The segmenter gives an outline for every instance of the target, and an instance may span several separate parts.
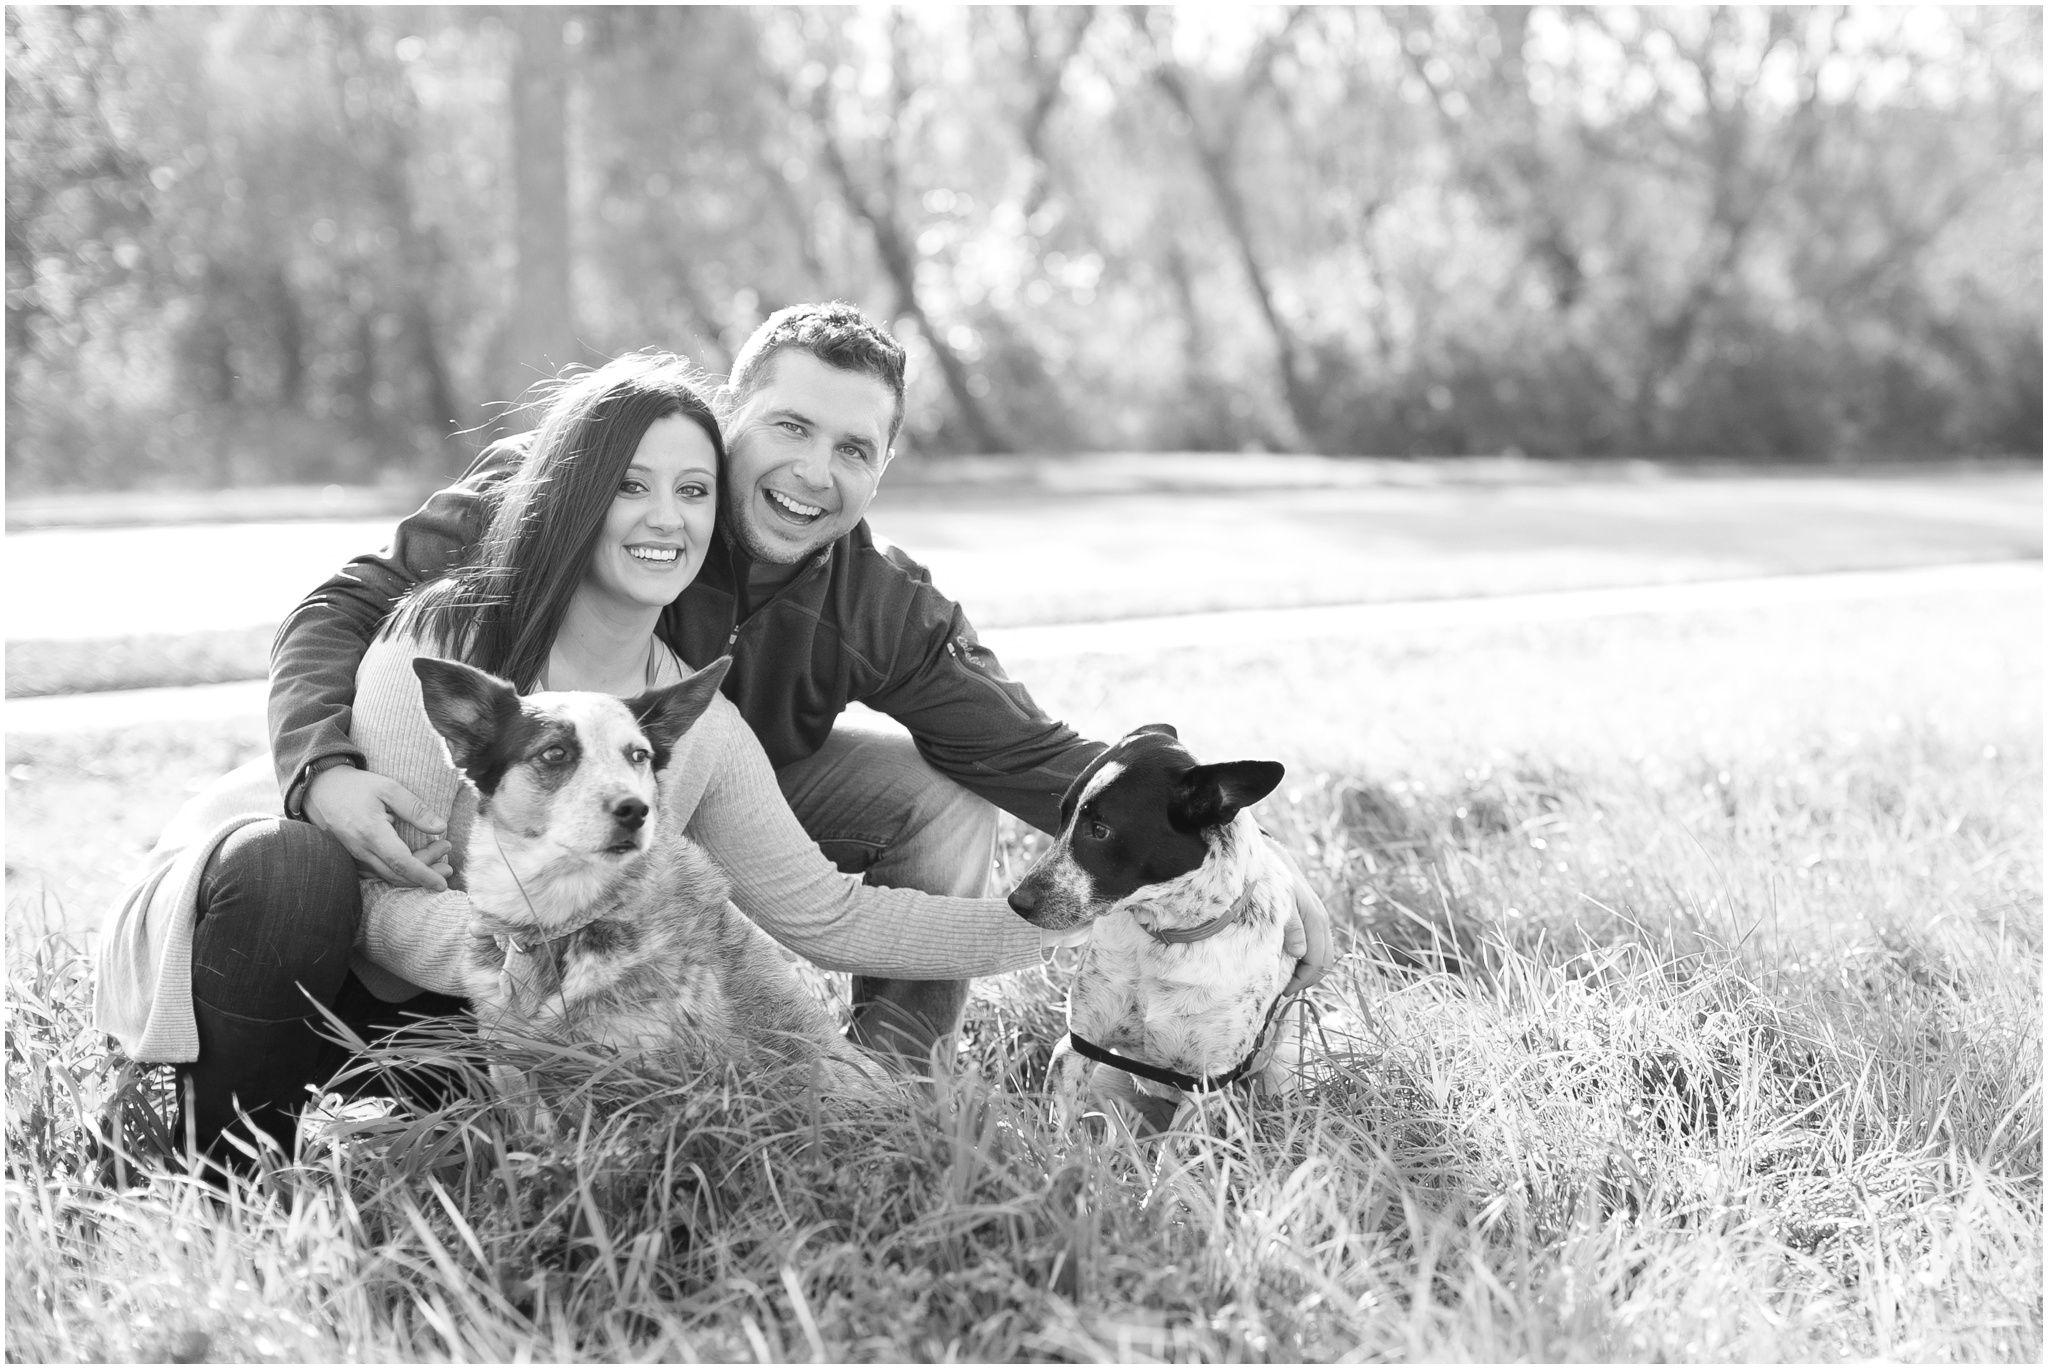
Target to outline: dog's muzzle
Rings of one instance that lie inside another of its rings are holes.
[[[1026,884],[1021,884],[1008,895],[1008,903],[1012,910],[1027,921],[1034,921],[1041,901],[1039,891]]]

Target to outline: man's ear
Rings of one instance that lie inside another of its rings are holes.
[[[1249,760],[1196,766],[1181,779],[1168,806],[1168,822],[1177,830],[1194,833],[1230,822],[1240,810],[1270,794],[1284,775],[1284,767],[1277,762]]]
[[[731,656],[723,656],[684,680],[664,688],[647,692],[626,701],[626,705],[640,724],[653,752],[653,768],[658,772],[668,764],[676,744],[710,705],[732,663]]]
[[[496,743],[519,714],[517,691],[510,683],[464,663],[421,656],[412,661],[429,721],[443,738],[455,766],[480,783]]]

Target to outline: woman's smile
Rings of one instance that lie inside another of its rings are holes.
[[[671,414],[650,424],[620,482],[589,563],[584,583],[593,592],[621,606],[639,609],[659,608],[673,601],[701,567],[703,549],[709,544],[717,502],[717,454],[704,430],[685,416]]]

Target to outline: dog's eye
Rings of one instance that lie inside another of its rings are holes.
[[[538,759],[549,765],[560,765],[568,760],[569,754],[566,748],[558,744],[544,749],[539,755]]]
[[[1112,834],[1111,829],[1105,824],[1098,820],[1088,818],[1082,825],[1085,835],[1091,839],[1100,841],[1109,839]]]
[[[637,765],[644,764],[651,760],[652,752],[647,748],[639,746],[632,746],[627,749],[627,758],[630,764]]]

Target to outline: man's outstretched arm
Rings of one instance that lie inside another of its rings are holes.
[[[928,763],[964,787],[1046,832],[1059,830],[1061,795],[1104,747],[1045,715],[1023,686],[1009,678],[993,654],[983,647],[960,607],[933,591],[920,595],[902,640],[913,648],[898,654],[898,672],[864,702],[902,721]],[[1334,951],[1329,914],[1290,851],[1275,840],[1294,878],[1295,911],[1285,930],[1285,951],[1298,962],[1286,992],[1301,992],[1321,980],[1333,965]]]
[[[397,600],[415,584],[443,575],[483,533],[493,506],[495,491],[520,458],[515,439],[488,448],[453,486],[438,492],[398,526],[386,551],[355,558],[305,598],[285,620],[272,647],[268,719],[274,764],[287,815],[305,818],[338,836],[364,868],[392,882],[433,885],[442,880],[429,866],[439,854],[430,847],[422,864],[398,840],[386,812],[417,807],[417,800],[393,782],[360,773],[363,758],[350,737],[356,669],[372,637]]]

